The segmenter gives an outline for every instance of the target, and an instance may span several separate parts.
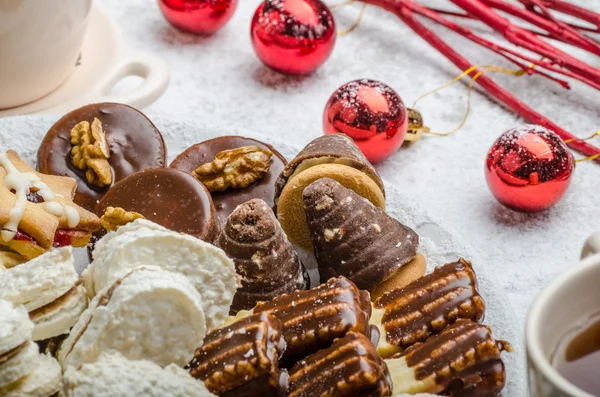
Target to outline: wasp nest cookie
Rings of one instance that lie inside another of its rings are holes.
[[[236,272],[240,276],[241,286],[237,291],[233,301],[231,312],[235,313],[240,310],[251,309],[260,301],[269,301],[278,296],[298,290],[306,289],[309,285],[308,275],[271,209],[263,200],[254,199],[238,206],[229,217],[222,233],[217,243],[234,262],[236,266]]]
[[[319,137],[307,145],[283,170],[276,183],[275,198],[276,212],[282,226],[292,243],[305,250],[312,251],[312,245],[304,211],[302,194],[305,188],[316,180],[325,177],[332,178],[361,196],[366,198],[377,207],[385,209],[385,198],[383,182],[373,167],[350,138],[342,134],[333,134]]]

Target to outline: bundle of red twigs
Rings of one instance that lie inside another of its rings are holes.
[[[425,40],[464,72],[474,65],[446,43],[419,20],[417,16],[425,17],[504,57],[528,74],[538,74],[559,84],[569,90],[569,83],[557,76],[559,75],[578,80],[600,91],[600,70],[572,56],[552,45],[549,40],[557,40],[582,49],[600,57],[600,43],[588,34],[600,33],[600,14],[569,3],[563,0],[448,0],[462,9],[465,13],[445,11],[426,7],[413,0],[359,0],[387,10],[395,14]],[[586,156],[598,156],[594,159],[600,163],[600,149],[576,137],[533,109],[484,74],[477,79],[478,84],[496,98],[529,122],[542,125],[556,132],[573,149]],[[509,42],[539,56],[537,57],[491,41],[476,34],[467,27],[452,21],[449,17],[469,18],[480,21],[502,35]],[[553,15],[553,11],[569,15],[589,25],[567,23]],[[496,12],[501,11],[538,28],[530,29],[518,25]],[[476,69],[469,74],[473,76],[480,72]],[[515,1],[524,5],[519,6]]]

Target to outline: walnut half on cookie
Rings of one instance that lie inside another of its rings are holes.
[[[78,168],[85,171],[85,176],[88,183],[98,187],[104,187],[110,185],[113,179],[111,167],[108,161],[110,156],[110,152],[102,126],[100,119],[94,118],[92,124],[86,121],[82,121],[75,125],[71,131],[71,143],[73,147],[71,151],[72,157],[73,165]]]

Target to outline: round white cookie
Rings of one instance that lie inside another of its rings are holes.
[[[34,370],[17,381],[6,386],[0,388],[0,396],[5,397],[49,397],[59,392],[62,387],[62,377],[61,368],[57,361],[51,356],[44,354],[38,355],[35,360],[36,366]]]
[[[202,344],[206,331],[206,325],[201,296],[185,276],[153,266],[144,266],[131,270],[127,270],[117,275],[116,279],[99,292],[79,319],[62,345],[57,357],[64,367],[95,361],[102,352],[113,350],[120,352],[128,359],[148,359],[164,367],[172,362],[183,366],[191,359],[196,348]]]
[[[96,362],[85,364],[78,368],[70,367],[65,371],[63,392],[66,397],[128,397],[133,396],[156,397],[209,397],[214,395],[207,390],[202,382],[194,379],[184,370],[174,365],[169,365],[164,369],[152,362],[144,360],[129,361],[119,354],[113,353],[103,353]]]
[[[36,341],[48,339],[57,336],[68,333],[71,328],[77,321],[87,307],[88,301],[84,285],[77,285],[64,295],[48,305],[38,309],[30,313],[31,319],[35,322],[32,339]]]
[[[89,292],[93,295],[100,289],[108,284],[119,272],[142,265],[152,265],[185,275],[197,289],[202,297],[209,331],[221,325],[228,315],[237,287],[237,278],[233,261],[219,248],[191,236],[165,230],[146,220],[140,219],[117,230],[114,234],[110,233],[98,242],[92,263],[84,273],[84,281]]]
[[[15,304],[23,304],[29,312],[48,304],[63,295],[72,288],[79,278],[74,266],[74,260],[71,246],[51,250],[47,253],[15,267],[0,273],[0,298],[11,301]]]
[[[22,378],[35,370],[38,364],[39,349],[37,344],[31,341],[27,341],[21,346],[17,348],[18,352],[14,356],[10,357],[7,361],[0,364],[0,388],[6,387],[6,386],[16,382]],[[1,397],[4,395],[0,393]]]
[[[15,348],[31,338],[34,325],[30,320],[27,311],[24,306],[15,306],[13,303],[6,300],[0,299],[0,355],[1,355]]]

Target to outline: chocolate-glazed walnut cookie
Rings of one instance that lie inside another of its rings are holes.
[[[68,113],[55,123],[48,131],[38,151],[38,169],[41,173],[73,177],[78,184],[74,202],[93,212],[98,200],[104,196],[111,186],[133,173],[152,167],[161,167],[165,165],[166,149],[161,133],[145,115],[130,106],[116,103],[100,103],[85,106]]]
[[[257,198],[263,200],[272,208],[274,204],[273,200],[275,193],[275,181],[287,163],[284,157],[271,146],[254,139],[236,136],[224,136],[205,141],[190,147],[175,158],[169,166],[191,174],[201,166],[212,162],[218,154],[229,150],[252,146],[271,152],[270,166],[264,176],[246,188],[240,189],[229,188],[223,191],[215,191],[211,193],[219,219],[224,225],[229,216],[237,206],[249,200]]]
[[[96,213],[102,216],[106,211],[108,207],[117,207],[129,212],[134,212],[173,231],[189,234],[208,242],[214,242],[220,232],[220,223],[216,217],[213,203],[209,193],[203,185],[190,175],[174,169],[166,168],[152,168],[131,175],[113,186],[100,201],[96,208]]]

